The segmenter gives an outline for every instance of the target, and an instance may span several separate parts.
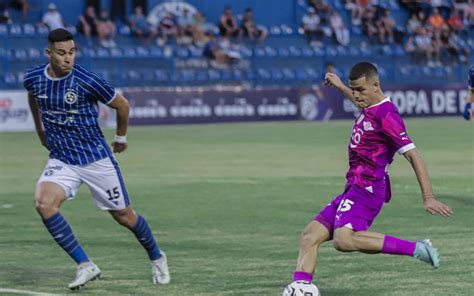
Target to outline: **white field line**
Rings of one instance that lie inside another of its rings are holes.
[[[4,288],[0,288],[0,293],[4,292],[7,293],[12,293],[25,295],[42,296],[60,296],[63,294],[55,294],[38,292],[26,290],[21,290]]]

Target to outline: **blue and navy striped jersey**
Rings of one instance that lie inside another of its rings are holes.
[[[470,89],[474,89],[474,65],[471,65],[471,66],[469,70],[468,86]]]
[[[86,165],[112,155],[100,128],[97,120],[99,113],[98,101],[108,105],[116,96],[116,90],[104,79],[76,64],[67,76],[59,78],[54,78],[47,74],[48,64],[29,69],[24,75],[24,86],[34,97],[38,105],[45,131],[50,152],[50,158],[58,159],[72,165]]]

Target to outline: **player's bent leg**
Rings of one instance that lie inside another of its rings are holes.
[[[317,221],[313,219],[307,226],[301,235],[299,245],[299,253],[297,261],[296,270],[294,274],[294,281],[302,280],[310,282],[312,281],[312,277],[316,267],[317,261],[318,250],[320,245],[325,242],[331,239],[329,231],[324,225]]]
[[[60,207],[62,203],[65,199],[65,192],[63,188],[59,185],[55,183],[51,182],[42,182],[38,184],[35,195],[35,207],[38,213],[41,217],[44,220],[49,218],[58,212]]]
[[[35,196],[35,203],[36,209],[42,218],[45,226],[58,245],[79,265],[87,263],[91,263],[89,258],[77,240],[69,224],[59,211],[59,207],[65,199],[65,190],[59,185],[52,182],[42,182],[38,184]],[[86,279],[86,282],[79,281],[80,285],[83,285],[91,279]]]
[[[347,227],[339,227],[334,232],[334,237],[333,244],[335,249],[342,252],[350,252],[357,251],[366,253],[371,254],[380,253],[382,250],[384,239],[384,235],[379,233],[364,231],[355,231]]]
[[[152,270],[152,281],[156,284],[168,284],[170,281],[170,277],[166,254],[162,251],[160,249],[145,218],[139,215],[138,215],[130,206],[122,210],[109,211],[113,217],[117,222],[131,230],[134,234],[147,253],[151,262]]]

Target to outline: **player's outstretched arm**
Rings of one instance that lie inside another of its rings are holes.
[[[116,98],[109,103],[108,106],[116,110],[117,116],[117,124],[116,135],[112,143],[113,151],[119,153],[123,152],[127,147],[127,140],[126,138],[128,125],[129,113],[129,107],[128,100],[120,94],[117,94]]]
[[[33,94],[30,92],[28,92],[28,101],[29,105],[33,118],[35,126],[36,131],[41,142],[41,144],[49,150],[44,129],[41,121],[41,117],[38,106],[35,99]]]
[[[332,73],[326,73],[325,78],[324,84],[327,86],[331,86],[337,89],[346,97],[350,99],[355,106],[359,106],[356,103],[352,93],[352,90],[344,84],[341,80],[336,74]]]
[[[433,215],[438,214],[444,217],[449,217],[452,213],[452,209],[446,205],[440,202],[434,198],[431,181],[429,177],[427,169],[425,164],[418,152],[415,148],[408,151],[403,154],[405,158],[409,161],[412,166],[414,170],[421,188],[423,199],[424,206],[426,211]]]

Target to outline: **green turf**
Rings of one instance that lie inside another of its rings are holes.
[[[342,190],[347,163],[346,147],[352,123],[347,121],[325,123],[308,123],[304,122],[186,126],[134,127],[129,130],[129,150],[117,156],[135,209],[147,218],[161,246],[168,254],[173,283],[164,287],[152,285],[146,255],[129,231],[117,225],[107,214],[96,209],[86,187],[82,187],[76,199],[63,205],[62,211],[88,253],[103,271],[103,278],[76,294],[97,295],[280,295],[283,288],[291,279],[297,254],[299,234],[314,214]],[[454,209],[454,216],[448,220],[424,213],[417,181],[407,161],[398,156],[391,170],[394,198],[374,223],[372,230],[412,239],[430,238],[441,253],[441,268],[435,271],[425,264],[406,257],[339,253],[328,243],[321,247],[316,282],[323,295],[474,295],[474,251],[473,213],[474,207],[474,126],[458,118],[406,119],[410,134],[428,165],[436,195]],[[0,133],[0,288],[31,290],[41,292],[68,294],[67,283],[74,277],[75,267],[72,261],[53,241],[34,210],[33,198],[35,185],[47,158],[34,133]],[[114,131],[106,131],[109,139]]]

